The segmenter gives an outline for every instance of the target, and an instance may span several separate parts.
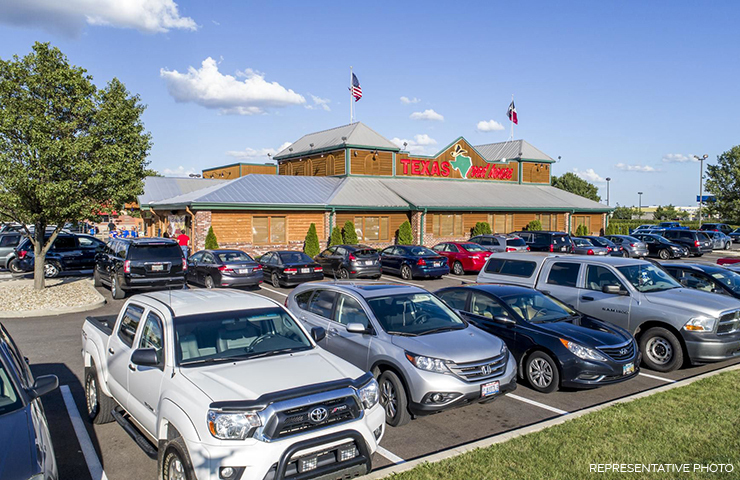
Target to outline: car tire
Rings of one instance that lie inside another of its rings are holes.
[[[668,249],[661,249],[658,253],[659,258],[662,260],[667,260],[671,258],[671,254]]]
[[[462,264],[458,261],[456,261],[453,265],[453,273],[456,275],[464,275],[465,272]]]
[[[44,277],[52,279],[58,277],[61,270],[59,267],[59,265],[54,262],[44,262]]]
[[[159,472],[158,479],[163,480],[178,480],[182,479],[187,480],[195,480],[195,474],[191,462],[187,453],[187,449],[184,441],[181,436],[177,438],[167,441],[160,450],[159,461]]]
[[[97,268],[97,266],[94,270],[93,275],[94,286],[97,287],[102,287],[102,280],[100,276],[100,274]]]
[[[125,298],[126,292],[121,288],[119,276],[116,274],[111,275],[111,294],[113,299],[120,300]]]
[[[338,277],[341,279],[349,279],[349,272],[344,268],[340,268],[340,269],[338,272]]]
[[[396,427],[404,425],[410,421],[411,417],[408,408],[408,404],[407,395],[403,384],[395,372],[387,370],[379,376],[380,394],[380,402],[385,411],[386,417],[386,423],[391,426]]]
[[[8,267],[11,273],[18,274],[23,273],[23,271],[20,266],[19,261],[16,257],[9,262]]]
[[[727,242],[724,247],[725,250],[730,250],[731,248],[731,242]]]
[[[527,359],[525,367],[525,375],[528,382],[532,388],[542,393],[550,393],[558,389],[560,381],[558,368],[552,357],[546,353],[541,351],[536,351],[530,355]]]
[[[100,388],[96,369],[94,365],[85,369],[85,395],[88,419],[95,424],[104,424],[113,422],[114,418],[112,412],[117,405],[114,399],[104,394]]]
[[[625,258],[629,258],[630,256],[629,252],[627,250],[623,250],[622,255]]]
[[[207,275],[204,279],[204,287],[208,289],[212,289],[215,288],[215,283],[212,276],[211,275]]]
[[[281,284],[280,286],[279,278],[277,274],[278,273],[273,272],[271,276],[271,280],[272,286],[276,288],[280,288]]]
[[[413,277],[411,268],[407,265],[402,265],[400,271],[401,278],[405,280],[411,280]]]
[[[670,331],[661,327],[653,327],[644,332],[640,337],[639,344],[640,349],[643,353],[643,364],[648,368],[660,372],[669,372],[677,369],[681,367],[683,363],[684,355],[682,346],[678,338]]]

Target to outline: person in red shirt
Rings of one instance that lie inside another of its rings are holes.
[[[179,233],[177,237],[176,238],[183,251],[184,258],[188,258],[188,247],[190,239],[188,235],[187,236],[183,230],[178,230],[177,233]]]

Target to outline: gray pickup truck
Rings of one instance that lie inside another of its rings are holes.
[[[508,253],[491,255],[477,279],[481,283],[504,283],[528,286],[549,294],[587,315],[609,322],[629,330],[638,340],[643,356],[643,363],[650,369],[665,372],[681,368],[685,357],[693,364],[726,360],[740,355],[740,301],[727,296],[684,288],[662,269],[644,260],[612,257],[570,256]]]

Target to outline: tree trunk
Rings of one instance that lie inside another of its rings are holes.
[[[39,291],[45,289],[45,279],[44,272],[45,254],[44,245],[46,225],[44,222],[37,222],[34,227],[34,240],[33,244],[34,248],[34,290]]]

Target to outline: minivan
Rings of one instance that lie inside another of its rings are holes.
[[[512,233],[523,239],[529,247],[531,251],[553,252],[564,253],[572,253],[573,243],[569,234],[563,232],[541,231],[523,231]]]

